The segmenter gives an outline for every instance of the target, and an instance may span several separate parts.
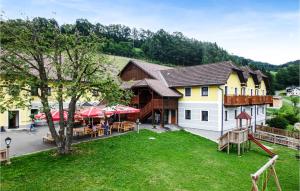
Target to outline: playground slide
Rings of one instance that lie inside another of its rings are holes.
[[[248,134],[248,139],[252,141],[257,145],[263,149],[265,151],[272,157],[276,155],[276,154],[271,151],[268,149],[261,143],[256,139],[254,137],[252,134]]]

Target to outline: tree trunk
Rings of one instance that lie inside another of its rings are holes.
[[[73,138],[73,134],[74,120],[74,116],[76,108],[76,104],[77,100],[74,98],[72,98],[69,104],[68,120],[67,123],[66,136],[65,149],[66,153],[69,153],[71,150],[71,146]]]

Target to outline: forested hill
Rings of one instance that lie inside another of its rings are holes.
[[[105,38],[105,41],[103,51],[108,54],[116,55],[148,60],[153,62],[167,64],[184,66],[197,65],[216,62],[220,61],[231,60],[235,63],[241,65],[248,65],[255,69],[268,70],[276,70],[278,66],[267,63],[255,61],[238,56],[231,55],[225,50],[220,47],[215,43],[201,41],[184,36],[181,32],[177,32],[169,33],[162,29],[156,32],[153,32],[149,30],[132,28],[122,25],[108,25],[106,26],[99,23],[93,24],[84,19],[77,20],[75,25],[64,25],[65,30],[69,30],[70,32],[74,32],[75,28],[82,34],[89,34],[92,30],[97,35]]]

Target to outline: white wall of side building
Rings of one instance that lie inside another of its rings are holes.
[[[178,125],[185,128],[185,127],[190,128],[201,129],[215,131],[220,131],[221,129],[221,122],[220,103],[216,102],[205,102],[207,103],[201,102],[179,102],[178,105]],[[208,121],[202,121],[201,118],[201,111],[208,111]],[[185,119],[185,110],[191,110],[191,119]]]

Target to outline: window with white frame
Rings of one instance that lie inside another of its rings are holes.
[[[225,93],[224,93],[227,97],[228,93],[228,88],[229,87],[225,86]]]
[[[264,114],[264,107],[262,107],[262,114]]]
[[[237,114],[237,110],[235,110],[235,114],[234,117],[236,120]]]
[[[246,95],[246,88],[244,87],[242,87],[241,91],[241,95]]]
[[[201,117],[202,121],[208,121],[208,111],[201,111]]]
[[[253,89],[250,90],[250,95],[253,96]]]
[[[253,115],[253,108],[250,109],[251,115],[252,117]]]
[[[190,120],[191,118],[191,110],[185,110],[185,119]]]
[[[259,107],[257,107],[257,114],[259,114]]]
[[[239,95],[238,94],[238,88],[235,88],[235,96]]]
[[[226,110],[224,116],[225,121],[228,121],[228,112]]]
[[[208,87],[201,87],[201,96],[208,96]]]
[[[185,89],[185,96],[187,97],[191,96],[191,89],[192,88],[188,87],[186,88]]]

